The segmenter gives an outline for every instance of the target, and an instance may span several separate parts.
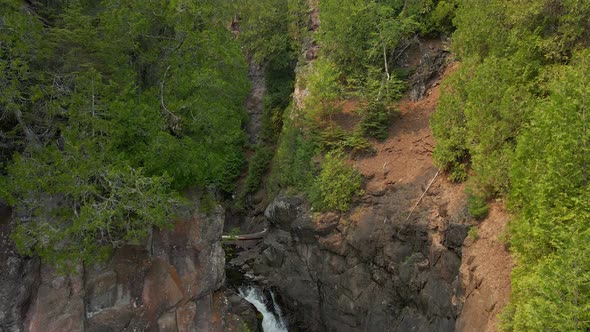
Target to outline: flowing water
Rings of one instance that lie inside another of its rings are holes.
[[[239,293],[244,299],[256,307],[256,309],[263,315],[262,326],[263,332],[287,332],[286,324],[281,311],[275,300],[274,294],[270,291],[270,300],[266,297],[261,289],[251,286],[240,288]]]

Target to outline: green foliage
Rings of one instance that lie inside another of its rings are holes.
[[[89,261],[99,258],[112,247],[141,239],[151,227],[165,227],[178,201],[178,192],[189,186],[211,187],[223,191],[231,191],[243,164],[241,147],[245,139],[241,129],[245,115],[243,101],[248,92],[247,67],[240,48],[225,27],[225,13],[214,0],[197,3],[185,1],[120,2],[106,0],[101,2],[69,1],[36,6],[39,15],[32,15],[28,7],[17,1],[5,1],[0,4],[0,64],[1,154],[5,163],[2,196],[15,206],[20,218],[15,237],[21,251],[28,254],[37,253],[46,260],[63,265],[75,260]]]
[[[86,154],[91,151],[89,145],[82,151],[68,144],[64,152],[50,147],[27,158],[17,155],[8,170],[8,176],[2,181],[7,201],[15,206],[18,215],[27,217],[19,223],[13,237],[20,253],[31,255],[35,252],[45,260],[64,266],[77,260],[90,261],[101,258],[109,247],[117,247],[126,242],[137,241],[145,237],[151,227],[165,227],[179,201],[179,197],[170,189],[170,180],[166,177],[146,177],[140,170],[136,170],[126,165],[114,165]]]
[[[432,120],[433,133],[438,140],[434,155],[438,165],[444,170],[450,173],[454,180],[461,180],[465,178],[465,164],[469,159],[476,175],[474,180],[487,198],[507,193],[509,187],[508,176],[512,152],[514,148],[515,140],[523,123],[527,121],[527,111],[533,99],[527,89],[526,83],[530,78],[532,70],[528,64],[523,64],[516,60],[502,59],[490,56],[481,63],[466,61],[463,68],[452,77],[445,85],[437,111]]]
[[[456,7],[455,1],[421,0],[402,1],[394,0],[385,1],[337,0],[325,0],[319,2],[321,23],[318,40],[321,47],[322,55],[331,59],[342,73],[347,86],[353,90],[363,88],[371,68],[379,68],[384,75],[383,81],[387,80],[393,70],[394,51],[399,47],[402,42],[418,34],[425,34],[434,35],[453,32],[452,21]]]
[[[357,67],[362,71],[362,66],[366,61],[366,53],[369,46],[367,38],[375,29],[373,17],[370,14],[366,1],[354,0],[339,1],[331,0],[319,2],[319,8],[321,24],[318,37],[322,50],[325,54],[329,54],[331,59],[336,62],[340,70],[345,69],[349,72],[353,72]],[[351,29],[352,25],[356,28]]]
[[[267,144],[274,144],[277,140],[282,128],[283,111],[288,108],[292,98],[291,94],[294,88],[295,74],[291,65],[287,64],[283,64],[271,61],[268,65],[265,76],[267,88],[264,100],[264,111],[262,119],[262,127],[260,135],[260,140]]]
[[[327,0],[319,2],[321,25],[318,38],[323,56],[329,58],[343,75],[342,80],[349,89],[354,90],[362,89],[366,84],[372,68],[378,68],[382,75],[380,81],[386,81],[392,70],[393,51],[401,41],[409,38],[419,27],[415,20],[415,16],[399,14],[403,5],[400,1],[385,2],[350,0],[343,1]]]
[[[206,190],[199,198],[199,206],[198,208],[200,213],[207,214],[208,214],[214,211],[214,210],[217,205],[217,203],[214,196],[211,192],[207,191]]]
[[[302,79],[300,83],[308,89],[309,94],[305,99],[305,115],[308,127],[315,127],[321,124],[334,113],[338,111],[335,106],[336,100],[341,94],[342,88],[340,84],[341,73],[333,62],[325,58],[320,58],[313,63],[313,65],[306,67],[307,71],[302,74]]]
[[[455,16],[455,12],[457,7],[457,0],[440,0],[436,5],[430,15],[430,29],[445,34],[453,33],[454,29],[453,20]]]
[[[384,79],[377,68],[371,68],[368,73],[367,82],[362,92],[367,102],[361,109],[362,120],[359,127],[361,132],[364,136],[382,140],[387,138],[389,126],[396,111],[391,106],[394,101],[401,98],[404,88],[404,83],[394,75]]]
[[[393,110],[386,104],[382,102],[370,102],[365,108],[363,112],[363,117],[359,127],[361,131],[365,136],[382,140],[386,139],[388,135],[388,130],[393,117]]]
[[[468,211],[471,216],[472,217],[477,220],[482,220],[486,218],[488,214],[489,209],[488,205],[486,201],[483,197],[471,194],[468,194],[468,198],[467,203]]]
[[[265,146],[260,146],[256,151],[253,157],[251,158],[248,171],[248,174],[245,181],[245,188],[242,195],[253,193],[258,190],[262,182],[262,179],[269,167],[273,156],[273,151],[271,147]]]
[[[512,284],[513,298],[508,308],[503,312],[503,329],[514,331],[584,331],[588,329],[590,320],[590,276],[588,271],[590,253],[587,244],[590,239],[587,227],[585,230],[573,228],[567,241],[562,243],[560,248],[538,260],[535,264],[528,266],[519,264],[513,271]],[[581,218],[590,218],[588,213]]]
[[[275,193],[282,189],[293,188],[301,192],[305,192],[310,187],[313,182],[313,172],[315,168],[312,161],[313,157],[318,153],[318,146],[311,140],[306,138],[302,129],[294,125],[291,116],[292,109],[289,109],[290,112],[285,112],[285,123],[279,141],[272,164],[273,171],[270,177],[269,191]]]
[[[477,226],[471,226],[469,229],[467,236],[467,237],[473,241],[477,240],[479,239],[478,228]]]
[[[237,24],[239,28],[238,39],[245,47],[256,63],[265,64],[272,61],[283,66],[287,65],[292,59],[296,58],[295,52],[301,46],[297,42],[302,42],[305,35],[303,31],[306,23],[307,3],[302,0],[263,0],[259,1],[239,0],[233,3],[238,14]]]
[[[229,235],[229,239],[225,240],[225,239],[222,241],[226,242],[236,240],[237,236],[241,234],[242,233],[240,227],[235,227],[231,229],[227,235],[228,237]],[[227,255],[232,256],[233,252],[230,253],[225,255]]]
[[[437,8],[437,24],[446,28],[454,12],[454,5],[441,4],[437,1],[397,1],[323,0],[318,3],[321,25],[316,35],[320,51],[317,59],[298,72],[300,88],[309,92],[302,101],[283,116],[284,122],[273,164],[270,182],[271,191],[288,188],[309,192],[316,207],[347,210],[350,200],[345,198],[353,194],[343,189],[330,192],[327,174],[340,167],[345,171],[341,153],[329,151],[344,151],[352,153],[371,150],[371,145],[366,137],[382,139],[386,137],[394,111],[391,107],[392,102],[400,98],[405,88],[403,82],[396,76],[393,64],[396,49],[403,42],[422,31],[439,29],[432,27],[431,13]],[[341,111],[338,107],[342,99],[355,96],[360,105],[367,105],[361,109],[361,124],[353,131],[344,130],[334,123],[332,116]],[[360,191],[360,180],[357,188],[357,177],[351,175],[352,183],[347,183],[343,180],[335,180],[335,186]],[[304,20],[295,20],[297,28],[290,30],[293,36],[304,36],[292,32],[305,30]],[[311,180],[318,171],[324,179],[321,185]],[[313,161],[319,151],[327,152],[326,159]],[[289,8],[299,8],[290,2]]]
[[[571,233],[571,227],[581,226],[589,222],[585,218],[587,207],[583,206],[589,196],[590,133],[588,129],[588,116],[585,98],[590,91],[590,81],[585,73],[585,69],[588,64],[588,50],[579,55],[574,66],[561,66],[552,68],[552,81],[549,85],[550,95],[539,103],[533,112],[531,122],[521,136],[516,153],[516,161],[511,173],[514,184],[511,194],[511,204],[520,211],[519,220],[512,225],[513,237],[512,244],[523,257],[531,260],[550,254],[568,240]],[[535,231],[535,237],[531,238],[526,234]]]
[[[367,139],[363,137],[361,131],[356,131],[352,133],[347,132],[335,124],[321,130],[318,135],[318,145],[324,150],[330,151],[331,150],[340,150],[352,153],[367,152],[371,152],[373,148],[371,144]]]
[[[434,155],[438,166],[463,178],[468,165],[473,170],[470,185],[476,194],[470,197],[470,210],[479,211],[485,199],[498,195],[507,195],[516,219],[510,223],[510,245],[518,265],[513,270],[511,303],[504,314],[504,329],[516,331],[583,331],[589,329],[590,281],[588,250],[590,213],[589,208],[590,191],[588,169],[590,161],[588,121],[586,96],[590,93],[587,69],[590,65],[588,28],[590,5],[579,1],[549,1],[461,0],[456,12],[453,48],[462,61],[461,68],[445,82],[439,106],[432,119],[432,126],[437,145]]]
[[[245,206],[247,196],[256,192],[262,184],[263,176],[267,171],[273,157],[275,146],[283,125],[283,112],[289,106],[295,78],[294,67],[300,45],[296,41],[302,41],[304,37],[303,29],[306,24],[307,4],[301,0],[280,1],[276,0],[264,0],[262,1],[236,1],[234,5],[237,12],[233,28],[237,29],[237,39],[243,46],[253,65],[260,65],[264,70],[264,82],[266,89],[263,101],[262,127],[258,137],[255,155],[249,160],[248,173],[243,187],[238,194],[237,206]]]
[[[504,6],[505,1],[499,0],[461,0],[458,8],[456,12],[454,23],[457,29],[453,35],[453,51],[460,59],[474,57],[481,59],[491,54],[501,57],[509,50],[505,48],[510,33],[506,21],[506,10]]]
[[[37,119],[45,119],[45,103],[41,100],[44,92],[37,84],[43,80],[44,74],[38,71],[38,63],[42,58],[42,48],[38,46],[42,40],[43,24],[30,15],[26,15],[21,8],[22,4],[20,1],[1,1],[0,6],[0,121],[0,172],[15,152],[21,150],[27,145],[27,140],[38,143],[38,139],[32,130],[24,130],[31,128],[28,124]],[[25,111],[30,108],[30,112]]]
[[[460,182],[465,180],[467,176],[467,163],[470,157],[466,136],[467,138],[466,118],[463,110],[467,93],[463,90],[466,72],[462,66],[457,72],[445,79],[441,87],[441,94],[438,106],[436,111],[431,117],[431,126],[433,134],[436,139],[436,146],[433,153],[433,157],[436,165],[442,170],[446,172],[450,180],[456,182]]]
[[[349,152],[353,154],[365,152],[371,153],[374,152],[373,146],[371,144],[365,137],[363,137],[359,131],[356,131],[351,134],[347,135],[343,141],[339,144],[333,148],[337,150],[340,149]]]
[[[310,198],[314,209],[321,210],[332,210],[347,211],[353,198],[361,192],[361,177],[360,173],[347,163],[342,153],[337,151],[327,152],[324,158],[321,171],[310,190]]]

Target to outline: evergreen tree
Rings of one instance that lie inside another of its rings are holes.
[[[208,187],[223,191],[231,191],[243,162],[241,147],[244,140],[241,128],[244,119],[243,102],[248,92],[247,67],[240,48],[226,27],[227,13],[219,12],[215,2],[170,1],[73,1],[31,5],[23,2],[4,0],[1,5],[0,29],[1,75],[0,107],[3,119],[1,128],[3,161],[2,196],[15,208],[18,224],[14,237],[21,252],[28,254],[38,253],[45,260],[63,264],[79,260],[88,261],[101,257],[110,248],[142,239],[152,227],[166,227],[180,202],[179,191],[190,186]]]

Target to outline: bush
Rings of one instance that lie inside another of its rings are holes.
[[[489,210],[487,203],[483,197],[476,195],[468,194],[468,201],[467,203],[468,207],[468,211],[471,216],[477,220],[482,220],[487,217]]]
[[[370,102],[366,107],[363,113],[363,118],[360,124],[360,129],[363,135],[365,136],[382,140],[386,139],[388,135],[388,130],[391,123],[393,113],[391,108],[383,102]]]
[[[468,235],[467,233],[468,238],[469,238],[474,241],[478,239],[479,239],[478,228],[477,226],[472,226],[469,228]]]
[[[317,138],[319,145],[323,150],[341,150],[352,153],[365,152],[370,152],[373,148],[371,144],[367,139],[363,137],[362,132],[357,131],[350,133],[338,126],[330,126],[319,131]]]
[[[272,196],[282,189],[293,188],[303,192],[311,185],[313,179],[312,174],[313,167],[312,163],[312,159],[316,154],[318,150],[317,146],[312,142],[304,137],[302,130],[295,127],[287,113],[284,117],[285,124],[282,131],[272,164],[272,170],[269,181],[269,191]]]
[[[466,118],[463,110],[466,106],[464,101],[466,94],[462,88],[468,80],[465,76],[464,70],[460,68],[457,72],[446,78],[441,87],[441,94],[438,106],[431,118],[431,126],[433,134],[437,144],[433,152],[433,158],[437,167],[447,173],[450,180],[454,182],[463,182],[467,177],[467,167],[470,157],[469,145],[467,140],[468,130],[466,126]]]
[[[430,30],[439,31],[437,32],[448,34],[452,33],[454,29],[453,22],[454,17],[457,4],[453,1],[442,0],[438,3],[434,9],[430,14]]]
[[[248,194],[256,192],[260,186],[262,182],[262,178],[264,174],[267,170],[269,166],[273,156],[273,151],[272,147],[266,146],[260,146],[251,160],[245,184],[244,194]]]
[[[321,58],[313,63],[313,66],[307,68],[308,71],[302,74],[302,79],[301,84],[307,87],[309,94],[305,99],[306,116],[308,123],[312,126],[318,122],[324,120],[337,111],[333,104],[341,94],[341,88],[339,80],[342,74],[334,63],[324,58]]]
[[[320,174],[311,188],[310,197],[313,208],[320,210],[335,210],[344,211],[348,210],[352,201],[353,197],[361,192],[361,177],[360,173],[346,162],[342,152],[338,151],[333,151],[326,154],[322,166]]]

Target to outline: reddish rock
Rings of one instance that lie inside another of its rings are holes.
[[[148,320],[153,321],[164,311],[170,309],[183,299],[183,295],[179,277],[173,267],[162,259],[157,259],[153,261],[151,269],[149,270],[144,283],[142,298],[145,308]]]
[[[31,332],[53,332],[70,331],[75,332],[84,330],[84,303],[80,277],[76,276],[66,276],[58,274],[55,269],[45,266],[41,269],[42,282],[37,291],[36,300],[29,311],[26,325],[26,329]]]
[[[194,321],[196,313],[196,303],[190,301],[178,308],[176,312],[176,320],[177,324],[178,332],[188,332],[195,331]]]
[[[175,223],[173,230],[154,230],[142,245],[126,245],[115,250],[111,259],[106,262],[80,268],[71,275],[60,275],[54,269],[33,259],[0,256],[0,267],[5,267],[0,274],[0,296],[0,331],[59,331],[76,332],[123,331],[223,331],[224,315],[229,314],[224,306],[225,300],[212,298],[212,294],[222,286],[225,278],[225,256],[220,243],[224,220],[224,211],[220,206],[206,216],[198,212],[198,198],[194,198],[195,204],[190,217]]]

